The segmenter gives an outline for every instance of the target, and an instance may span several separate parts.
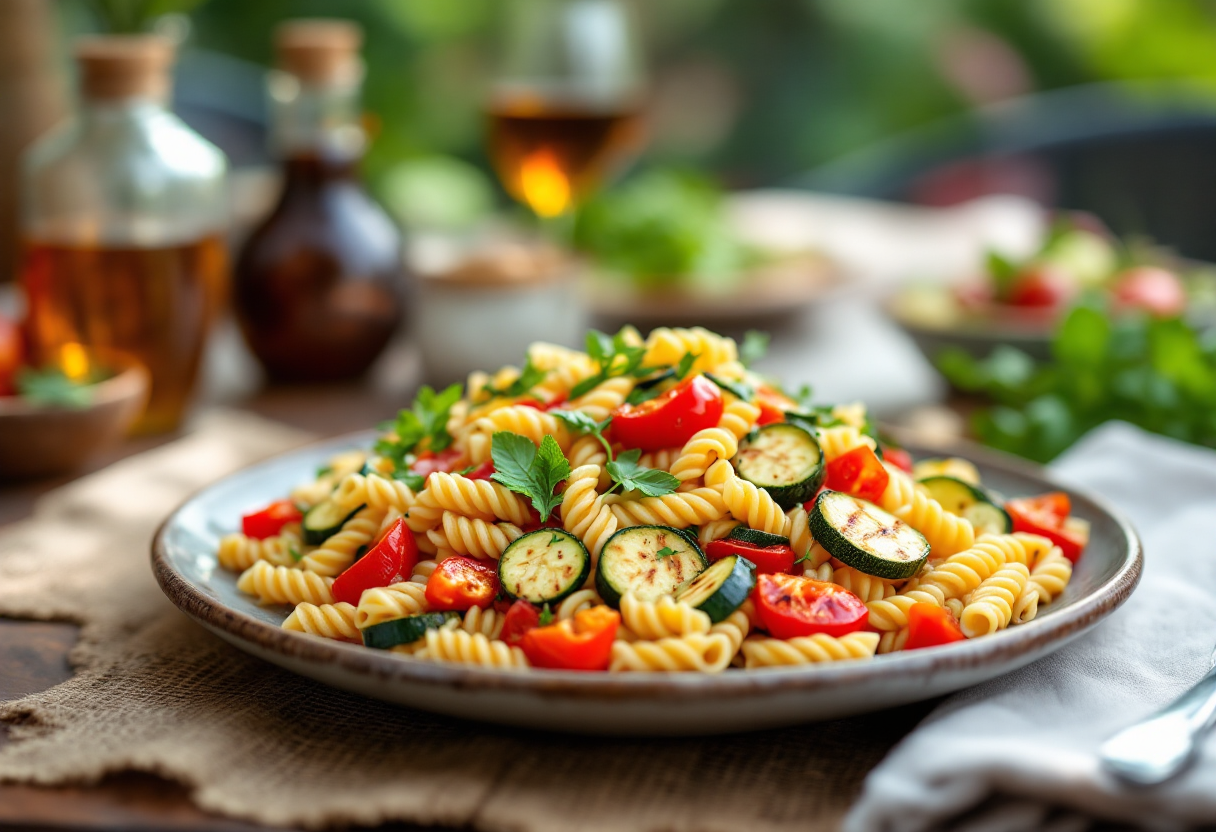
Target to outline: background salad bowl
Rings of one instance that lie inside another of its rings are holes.
[[[365,432],[313,446],[243,470],[194,495],[165,521],[152,543],[152,564],[159,584],[170,600],[210,631],[248,653],[324,683],[386,701],[465,718],[546,729],[595,734],[698,735],[766,728],[865,712],[928,698],[973,685],[1026,665],[1080,636],[1125,601],[1138,583],[1142,562],[1139,540],[1129,524],[1098,501],[1069,490],[1075,515],[1092,523],[1091,540],[1064,595],[1034,621],[985,638],[858,661],[779,669],[731,670],[715,675],[692,673],[584,673],[568,671],[513,672],[425,662],[281,629],[286,609],[262,606],[236,590],[236,576],[217,567],[217,542],[241,513],[309,478],[320,463],[342,449],[366,446],[375,437]],[[985,452],[960,453],[975,462],[987,484],[1009,496],[1058,489],[1038,468]]]

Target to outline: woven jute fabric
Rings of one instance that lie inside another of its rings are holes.
[[[395,820],[486,830],[630,830],[785,830],[834,827],[858,791],[863,776],[909,726],[912,715],[899,711],[801,728],[701,739],[609,739],[558,735],[454,720],[388,705],[325,687],[247,656],[199,627],[164,599],[150,572],[148,544],[159,522],[191,492],[241,466],[300,444],[306,436],[247,415],[211,415],[191,436],[78,481],[43,499],[32,519],[0,532],[0,614],[10,617],[77,622],[83,631],[70,659],[78,675],[47,691],[0,705],[0,719],[11,725],[11,742],[0,750],[0,781],[51,784],[93,782],[110,773],[132,770],[156,774],[185,784],[195,802],[205,810],[264,823],[310,827]]]

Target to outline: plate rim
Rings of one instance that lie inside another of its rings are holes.
[[[169,562],[167,534],[174,521],[195,499],[240,475],[291,456],[365,442],[376,432],[366,429],[310,443],[245,466],[192,492],[159,524],[151,543],[151,565],[158,585],[172,603],[197,621],[290,660],[330,666],[384,682],[394,681],[440,687],[619,702],[702,699],[806,692],[900,679],[928,678],[939,673],[962,673],[1043,652],[1054,644],[1061,646],[1101,621],[1125,602],[1139,584],[1143,570],[1143,546],[1138,533],[1124,514],[1099,497],[1060,482],[1041,466],[965,442],[954,446],[961,456],[1023,476],[1034,476],[1048,485],[1068,492],[1114,520],[1129,548],[1122,564],[1106,581],[1068,607],[999,633],[957,644],[883,656],[874,661],[753,669],[743,673],[706,674],[692,673],[596,673],[535,669],[525,672],[421,661],[356,645],[286,630],[230,607],[203,592]],[[941,454],[943,446],[926,446]]]

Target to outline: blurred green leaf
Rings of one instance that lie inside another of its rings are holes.
[[[1062,363],[1090,367],[1100,364],[1106,354],[1111,338],[1111,324],[1101,312],[1084,306],[1074,308],[1068,315],[1059,329],[1052,346],[1053,356]]]

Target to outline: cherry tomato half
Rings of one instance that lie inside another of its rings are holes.
[[[1059,546],[1063,555],[1074,563],[1079,559],[1087,542],[1087,535],[1067,525],[1071,508],[1069,496],[1062,492],[1051,492],[1039,496],[1013,499],[1008,501],[1005,507],[1013,522],[1013,532],[1024,532],[1040,535],[1049,539],[1054,545]]]
[[[23,356],[24,350],[21,332],[17,325],[0,314],[0,396],[11,395],[15,393],[15,378],[17,371],[23,363]]]
[[[872,449],[863,445],[845,453],[830,462],[827,467],[825,483],[826,488],[847,493],[871,502],[878,502],[888,485],[890,476]]]
[[[513,602],[506,611],[500,638],[509,645],[518,646],[527,632],[538,627],[540,614],[538,609],[528,601],[520,599]]]
[[[359,559],[334,581],[331,591],[335,601],[357,605],[364,591],[368,589],[386,586],[397,582],[411,574],[418,560],[418,551],[415,538],[405,522],[404,518],[400,518],[363,557]]]
[[[242,531],[249,538],[264,539],[279,534],[286,523],[297,522],[302,519],[302,514],[292,501],[287,499],[274,502],[262,510],[242,516]]]
[[[892,465],[910,474],[913,473],[913,459],[911,454],[907,451],[901,448],[897,448],[888,446],[883,446],[883,460]]]
[[[949,611],[934,604],[922,602],[910,607],[908,613],[908,636],[904,646],[904,650],[909,650],[942,645],[966,639],[957,621]]]
[[[492,605],[499,591],[499,580],[495,569],[471,558],[457,556],[444,559],[438,565],[427,582],[425,594],[429,607],[434,611],[464,611],[474,607],[488,608]]]
[[[419,454],[416,460],[410,467],[411,472],[420,475],[424,478],[437,471],[448,473],[454,470],[463,453],[463,452],[454,448],[450,448],[437,453],[429,451],[424,451]]]
[[[1112,294],[1117,305],[1126,308],[1140,309],[1161,317],[1172,317],[1182,314],[1187,304],[1187,294],[1183,284],[1176,274],[1165,269],[1149,266],[1140,266],[1128,270],[1117,278]]]
[[[793,567],[796,557],[792,548],[786,544],[766,547],[758,547],[739,541],[720,538],[709,543],[705,550],[706,556],[714,562],[730,555],[738,555],[755,564],[757,574],[766,574],[787,572]]]
[[[857,595],[837,585],[808,578],[781,574],[758,575],[755,593],[755,603],[760,618],[768,632],[775,637],[785,639],[822,633],[837,637],[863,629],[867,623],[869,610]]]
[[[535,667],[574,670],[607,670],[611,659],[611,651],[620,622],[620,613],[605,606],[598,606],[576,613],[573,618],[560,621],[548,626],[531,629],[522,638],[521,647],[531,664]]]
[[[723,412],[722,394],[717,385],[698,374],[652,400],[636,405],[624,404],[614,412],[610,430],[613,440],[628,448],[639,448],[645,451],[681,446],[699,430],[716,426]]]
[[[1041,264],[1027,269],[1018,276],[1010,288],[1007,301],[1010,305],[1035,309],[1053,309],[1061,306],[1074,297],[1078,290],[1074,282],[1066,273],[1055,267]]]

